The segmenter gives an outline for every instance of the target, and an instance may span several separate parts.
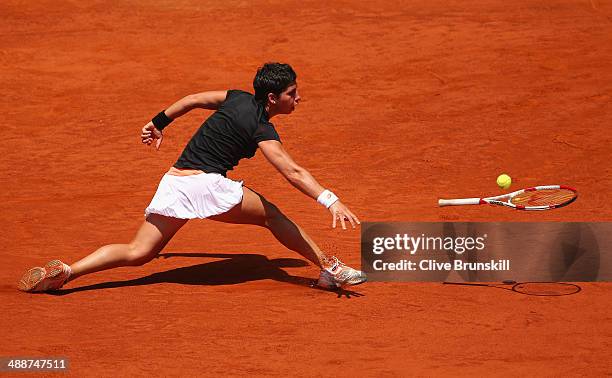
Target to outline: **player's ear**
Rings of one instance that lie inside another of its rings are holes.
[[[271,104],[276,104],[277,100],[278,100],[277,96],[273,93],[268,93],[268,102]]]

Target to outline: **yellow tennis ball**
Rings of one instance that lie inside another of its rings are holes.
[[[498,176],[497,180],[497,184],[500,188],[504,189],[508,189],[511,185],[512,181],[510,176],[506,174],[502,174]]]

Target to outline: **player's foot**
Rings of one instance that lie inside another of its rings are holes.
[[[333,264],[329,267],[321,270],[320,276],[317,285],[324,288],[333,289],[345,286],[361,284],[367,280],[366,274],[363,272],[347,266],[335,257],[334,256],[330,259]]]
[[[27,292],[40,292],[56,290],[62,287],[67,281],[71,274],[71,270],[70,267],[59,260],[52,260],[45,265],[45,267],[36,267],[27,271],[21,279],[18,285],[19,290]]]

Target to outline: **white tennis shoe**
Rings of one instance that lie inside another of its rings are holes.
[[[328,268],[322,269],[317,284],[317,286],[328,289],[333,289],[351,285],[357,285],[366,282],[367,278],[365,273],[347,266],[334,256],[331,257],[332,265]]]
[[[56,290],[62,287],[68,280],[72,272],[70,266],[58,260],[52,260],[45,265],[45,267],[36,267],[29,270],[22,277],[18,285],[19,290],[27,292],[42,292]]]

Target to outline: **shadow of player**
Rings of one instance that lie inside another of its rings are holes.
[[[107,282],[60,290],[48,293],[55,295],[65,295],[84,291],[117,288],[123,287],[149,285],[161,283],[173,283],[187,285],[233,285],[253,281],[268,279],[318,290],[336,293],[338,297],[358,297],[363,295],[352,291],[343,289],[331,290],[321,288],[316,285],[316,280],[304,277],[290,275],[281,268],[302,267],[310,265],[303,260],[287,258],[268,259],[265,255],[255,254],[198,253],[163,253],[156,257],[165,259],[176,257],[215,258],[221,258],[222,260],[172,269],[167,271],[155,273],[144,277],[128,280]]]

